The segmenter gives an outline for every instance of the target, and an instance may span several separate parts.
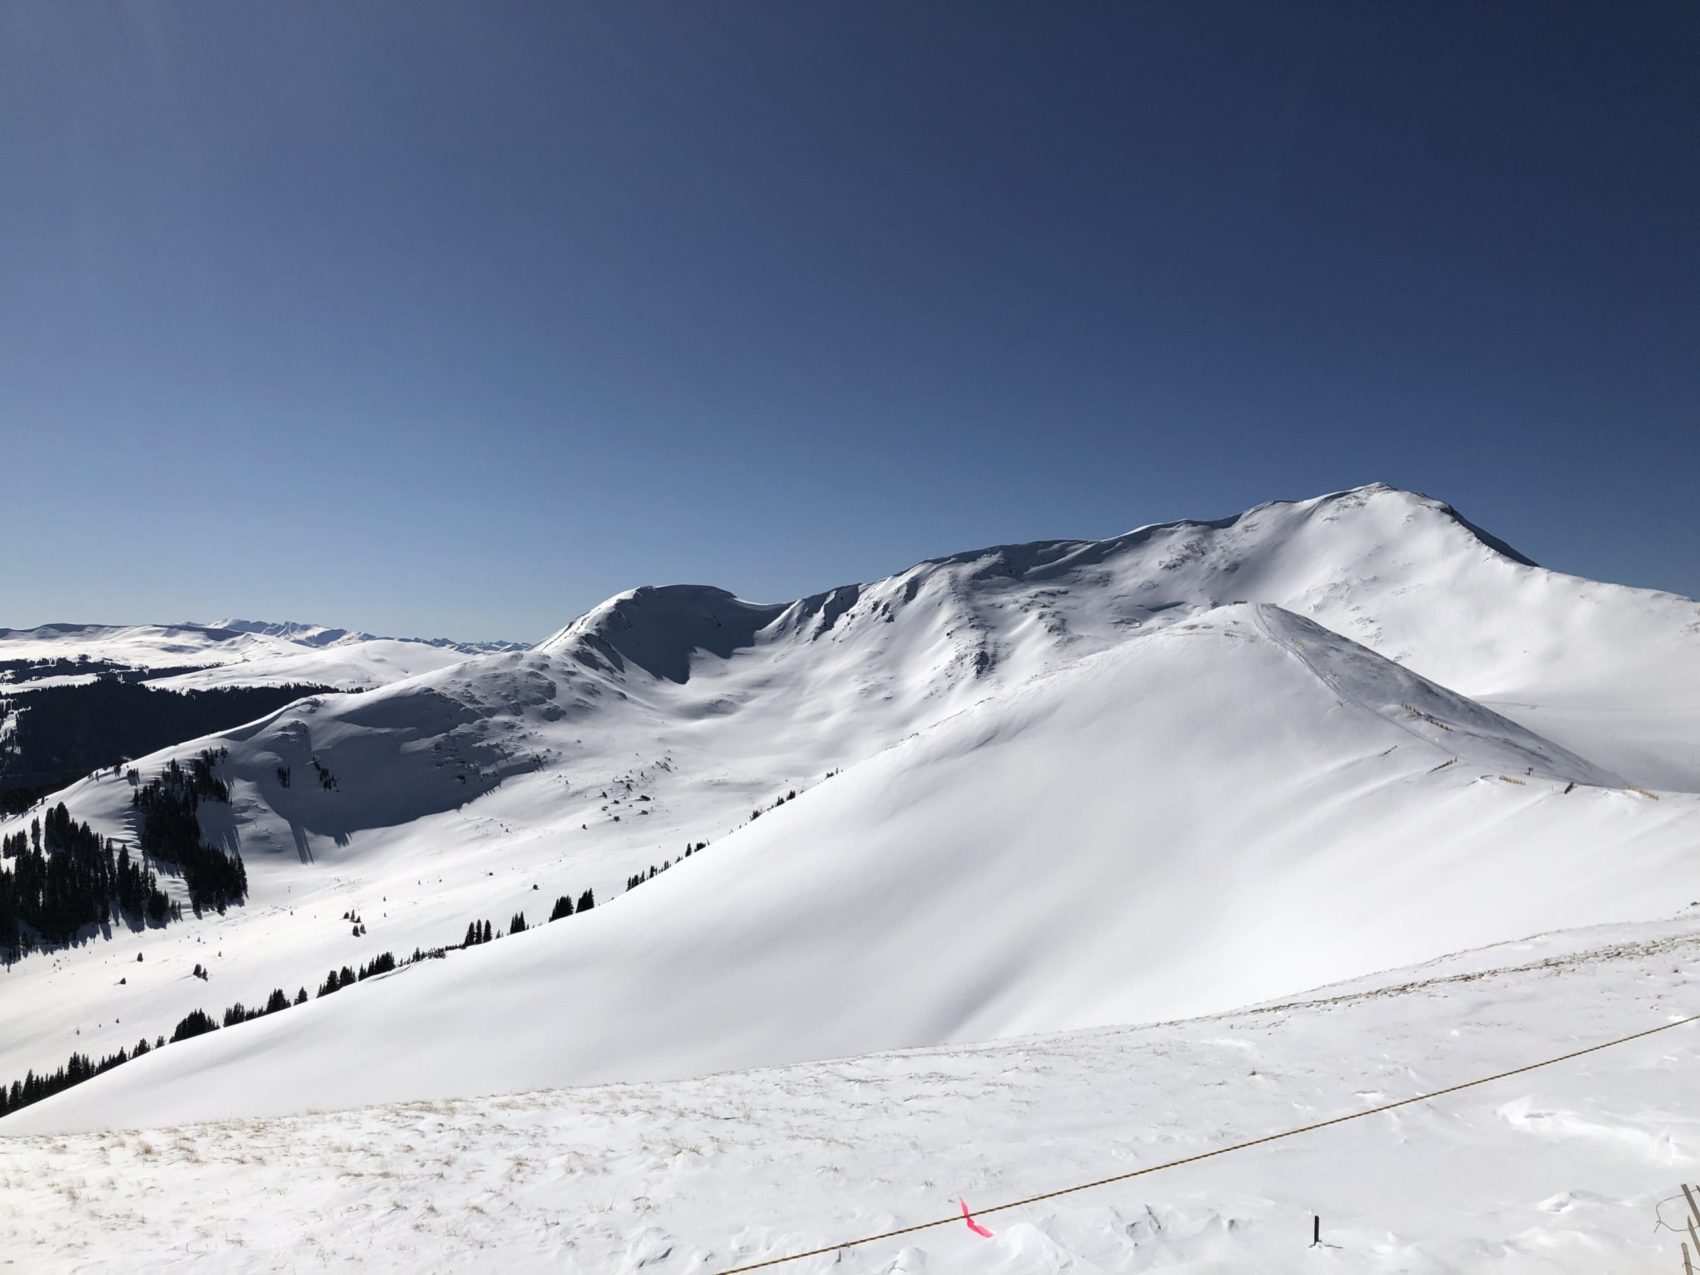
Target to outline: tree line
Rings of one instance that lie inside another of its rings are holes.
[[[489,919],[470,922],[459,947],[463,949],[491,942],[508,934],[522,933],[529,928],[523,910],[512,915],[507,932],[495,930]],[[568,894],[559,896],[552,907],[548,921],[553,922],[594,908],[595,904],[594,890],[587,889],[578,896],[576,908],[572,896]]]
[[[707,847],[707,842],[687,843],[686,848],[678,860],[665,860],[658,866],[653,864],[649,866],[647,874],[640,872],[627,877],[626,888],[628,892],[665,871],[678,862],[699,852]]]
[[[73,1053],[67,1063],[53,1073],[38,1076],[31,1070],[22,1081],[15,1081],[8,1087],[0,1086],[0,1117],[66,1089],[149,1052],[150,1048],[145,1038],[139,1041],[133,1050],[119,1049],[115,1054],[103,1057],[98,1063],[81,1053]]]

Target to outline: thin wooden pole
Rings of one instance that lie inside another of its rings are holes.
[[[1692,1214],[1696,1221],[1700,1221],[1700,1203],[1696,1203],[1696,1196],[1687,1183],[1683,1183],[1682,1190]]]
[[[1319,1215],[1313,1215],[1313,1236],[1312,1247],[1321,1245],[1320,1234],[1320,1219]]]

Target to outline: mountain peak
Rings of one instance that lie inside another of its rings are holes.
[[[589,611],[537,646],[540,651],[562,651],[575,648],[621,671],[628,662],[661,679],[681,683],[689,679],[692,655],[701,650],[725,659],[737,649],[752,644],[756,634],[786,610],[786,605],[750,603],[714,586],[678,584],[664,586],[643,586],[618,594]]]
[[[1423,575],[1445,580],[1498,563],[1533,568],[1531,560],[1463,518],[1450,506],[1417,492],[1375,482],[1313,498],[1267,502],[1230,517],[1151,524],[1103,540],[1050,540],[996,545],[929,559],[870,585],[846,585],[785,604],[754,603],[708,585],[643,586],[609,598],[537,646],[545,652],[574,652],[587,665],[620,674],[633,665],[662,680],[684,683],[699,652],[725,659],[757,642],[848,640],[855,632],[878,644],[893,636],[884,626],[911,615],[910,631],[926,632],[942,668],[967,667],[978,678],[1020,646],[1040,664],[1087,633],[1095,643],[1124,630],[1235,601],[1270,602],[1313,613],[1373,648],[1380,637],[1374,625],[1345,605],[1356,581],[1420,564]],[[1039,625],[1016,636],[994,637],[1010,606],[1039,618]]]

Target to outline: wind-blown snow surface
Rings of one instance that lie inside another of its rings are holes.
[[[922,564],[891,579],[770,607],[695,586],[639,590],[609,601],[532,651],[491,655],[361,694],[304,701],[243,729],[141,760],[144,773],[207,742],[228,745],[235,804],[209,832],[242,847],[253,891],[230,915],[25,960],[5,975],[0,1077],[166,1033],[185,1012],[317,984],[328,968],[458,940],[471,919],[542,918],[555,894],[596,888],[597,911],[161,1052],[7,1119],[0,1129],[88,1127],[645,1076],[1203,1012],[1547,927],[1659,915],[1697,894],[1692,795],[1642,796],[1622,784],[1700,790],[1700,758],[1669,741],[1700,737],[1700,606],[1670,595],[1599,585],[1533,567],[1435,502],[1379,486],[1203,523],[1147,528],[1113,540],[998,548]],[[76,816],[128,836],[128,785],[107,777],[63,793]],[[608,907],[625,877],[706,838],[712,846]],[[311,781],[314,756],[338,779],[333,792]],[[802,796],[731,832],[791,788]],[[352,906],[368,924],[361,938],[338,918]]]
[[[0,1138],[0,1252],[26,1269],[173,1271],[191,1259],[228,1271],[491,1269],[601,1275],[698,1275],[954,1214],[961,1196],[977,1209],[1156,1164],[1508,1069],[1666,1022],[1700,1008],[1700,923],[1689,921],[1548,935],[1218,1018],[868,1057],[657,1084],[627,1084],[119,1134]],[[1182,1168],[983,1217],[996,1238],[979,1240],[960,1223],[776,1268],[805,1275],[1047,1275],[1158,1270],[1177,1272],[1619,1273],[1680,1270],[1675,1223],[1700,1150],[1700,1110],[1692,1096],[1700,1049],[1700,1023],[1444,1098]],[[1321,1215],[1326,1248],[1309,1248],[1311,1214]]]

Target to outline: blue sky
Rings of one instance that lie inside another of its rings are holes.
[[[610,593],[639,583],[708,582],[763,600],[795,596],[983,543],[1087,535],[1383,480],[1440,496],[1544,564],[1700,595],[1700,10],[1691,5],[648,3],[71,4],[12,0],[0,10],[0,470],[6,504],[0,624],[253,615],[455,636],[537,638]]]

